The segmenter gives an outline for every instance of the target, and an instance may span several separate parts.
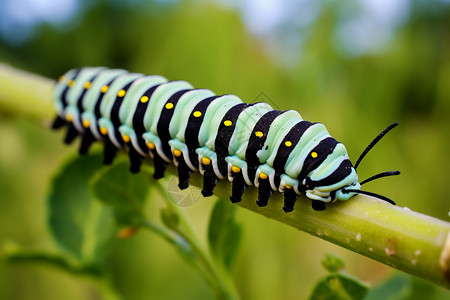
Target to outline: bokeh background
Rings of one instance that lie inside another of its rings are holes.
[[[246,102],[265,101],[280,109],[296,109],[306,120],[323,122],[333,136],[346,145],[350,157],[354,160],[375,135],[390,123],[399,120],[400,126],[387,136],[368,156],[358,170],[362,179],[381,171],[400,169],[403,175],[371,183],[366,188],[394,199],[399,205],[449,221],[450,113],[450,0],[354,0],[350,1],[324,0],[241,1],[225,0],[204,1],[198,0],[1,0],[0,5],[0,61],[55,79],[72,67],[102,65],[189,81],[196,87],[208,88],[218,93],[236,94]],[[395,272],[388,267],[240,208],[237,217],[244,227],[243,239],[234,270],[235,281],[244,299],[304,299],[325,272],[319,264],[325,253],[337,253],[345,259],[348,272],[376,286]],[[25,247],[51,249],[54,243],[48,231],[46,197],[50,181],[62,163],[75,154],[76,148],[61,145],[62,133],[56,133],[35,122],[0,112],[0,245],[13,241]],[[117,287],[126,299],[207,299],[213,297],[212,292],[197,272],[191,268],[159,237],[143,232],[132,238],[115,242],[109,259]],[[0,299],[98,299],[97,287],[85,279],[76,278],[61,271],[40,265],[11,265],[0,260]],[[186,208],[203,236],[213,200],[206,199]],[[438,288],[429,293],[447,294]]]

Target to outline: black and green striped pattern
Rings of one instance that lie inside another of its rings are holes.
[[[124,149],[129,153],[131,173],[139,172],[143,159],[152,157],[155,168],[154,178],[163,178],[166,165],[172,161],[178,168],[179,188],[188,188],[191,172],[199,171],[204,177],[203,196],[211,196],[218,180],[226,178],[232,183],[232,194],[230,198],[234,202],[239,202],[246,187],[254,185],[259,189],[258,206],[266,205],[272,192],[277,191],[284,194],[285,204],[283,209],[287,212],[292,211],[298,194],[303,193],[313,201],[313,209],[325,209],[324,203],[340,200],[347,200],[355,194],[344,189],[360,190],[357,173],[349,159],[345,147],[329,135],[324,125],[303,120],[297,112],[273,110],[267,103],[244,103],[235,95],[216,95],[208,89],[195,89],[186,81],[170,81],[160,76],[148,76],[117,69],[109,69],[102,67],[88,67],[69,71],[61,77],[55,87],[54,100],[57,113],[53,128],[68,127],[65,143],[71,143],[79,134],[81,138],[80,154],[86,153],[93,142],[99,140],[104,142],[104,164],[111,164],[118,149]]]

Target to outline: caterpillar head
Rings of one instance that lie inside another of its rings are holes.
[[[358,182],[358,176],[356,171],[348,157],[347,152],[344,145],[331,138],[330,141],[323,147],[316,147],[315,151],[311,151],[310,155],[314,160],[312,163],[314,168],[304,180],[305,192],[306,196],[312,200],[320,201],[325,203],[337,201],[337,200],[346,201],[356,193],[352,192],[346,192],[347,189],[354,190],[360,190],[360,185]],[[316,151],[320,149],[323,151]]]
[[[338,201],[336,200],[346,201],[356,194],[364,194],[372,196],[395,205],[395,202],[384,196],[366,191],[360,189],[362,185],[375,179],[395,175],[399,175],[400,171],[390,171],[377,174],[359,183],[356,169],[364,157],[383,136],[398,125],[398,123],[393,123],[381,132],[365,149],[358,159],[354,167],[349,159],[344,146],[331,138],[329,139],[332,143],[336,143],[334,149],[332,147],[324,148],[329,151],[320,154],[315,151],[310,153],[310,156],[317,158],[321,155],[326,155],[317,167],[308,175],[303,182],[306,189],[305,193],[307,197],[313,200],[313,207],[316,211],[325,209],[324,203]]]

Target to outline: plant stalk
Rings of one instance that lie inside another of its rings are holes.
[[[168,196],[162,185],[165,180],[159,180],[156,185],[161,196],[164,197],[169,197],[166,202],[170,209],[178,216],[178,226],[171,229],[174,231],[187,241],[198,258],[201,265],[209,276],[207,277],[215,287],[217,299],[230,300],[235,300],[240,299],[239,295],[230,275],[230,273],[220,269],[220,268],[211,257],[210,253],[202,243],[184,211],[173,203],[173,199]],[[167,179],[166,181],[166,187],[167,185]]]

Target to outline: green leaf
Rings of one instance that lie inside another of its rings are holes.
[[[151,185],[149,176],[147,176],[142,172],[135,174],[130,173],[128,163],[121,162],[113,166],[106,168],[96,176],[92,182],[92,188],[97,198],[112,208],[115,216],[118,222],[123,225],[134,225],[144,218],[143,207],[148,192]]]
[[[344,269],[345,265],[342,259],[336,255],[334,254],[325,254],[325,258],[322,260],[322,264],[324,268],[328,270],[330,272],[337,272]]]
[[[223,263],[226,268],[230,268],[238,248],[241,236],[241,226],[235,222],[235,214],[236,206],[223,199],[219,199],[216,203],[213,209],[210,220],[208,233],[209,243],[212,254],[216,261]]]
[[[404,300],[441,299],[448,299],[449,295],[447,290],[444,296],[439,296],[439,289],[443,289],[433,285],[430,283],[406,274],[397,273],[386,281],[370,290],[365,300],[385,299],[388,300]]]
[[[112,216],[111,210],[95,200],[90,191],[88,182],[97,170],[101,168],[101,155],[93,155],[91,156],[79,156],[74,159],[64,166],[60,173],[53,181],[52,188],[48,197],[49,211],[49,223],[51,231],[55,239],[61,247],[71,253],[77,259],[85,262],[90,261],[94,261],[99,257],[103,257],[102,252],[106,249],[106,245],[110,240],[115,229]]]
[[[364,283],[346,274],[337,273],[328,276],[321,280],[316,286],[311,295],[309,299],[312,300],[359,300],[364,298],[368,291],[368,286]]]

